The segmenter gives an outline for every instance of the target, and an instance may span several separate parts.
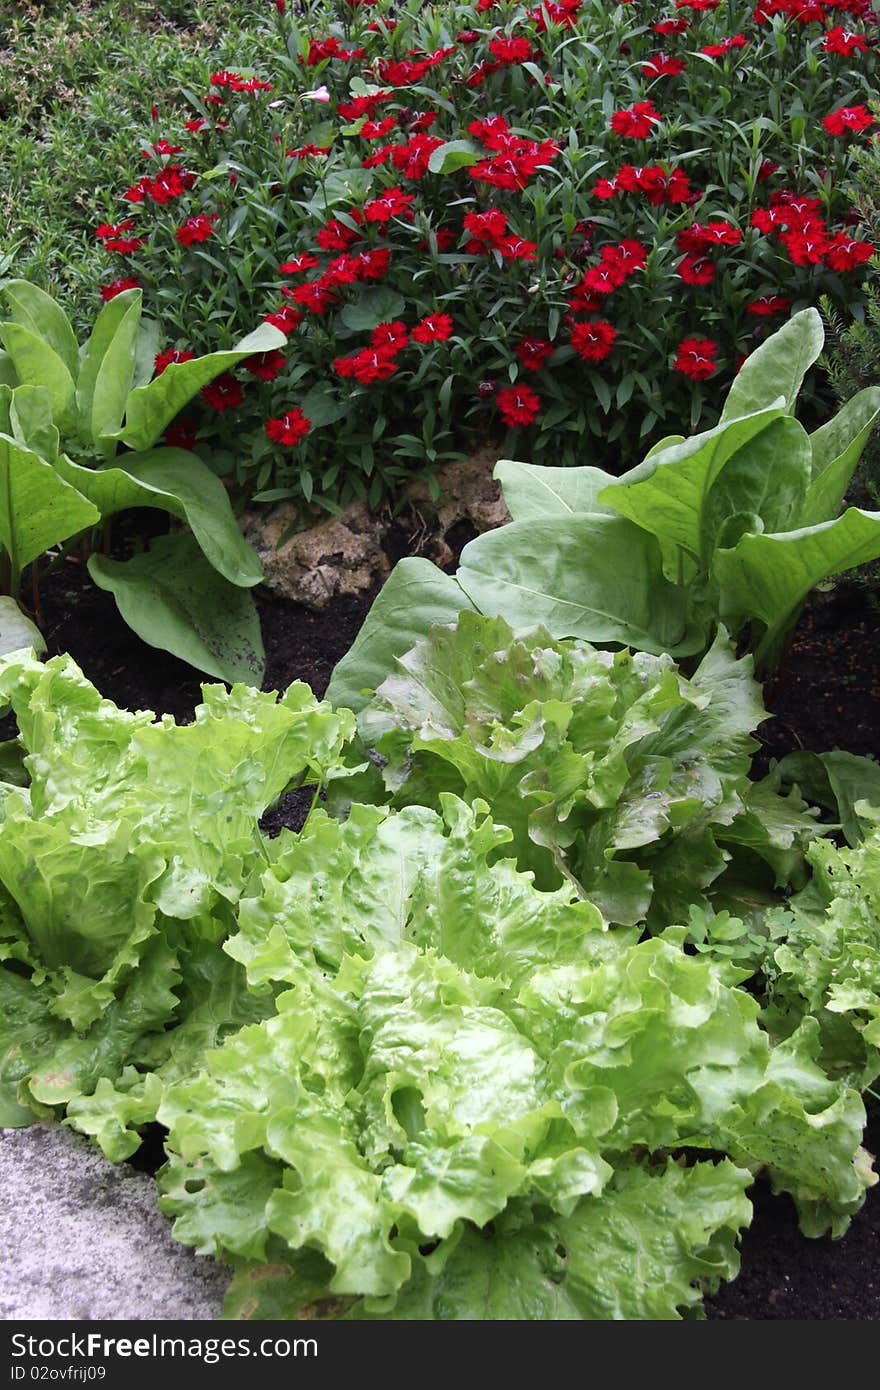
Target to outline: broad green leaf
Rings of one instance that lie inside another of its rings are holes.
[[[0,434],[13,435],[11,420],[11,406],[14,387],[0,382]]]
[[[17,376],[12,359],[7,351],[0,349],[0,387],[5,386],[13,387],[19,384]]]
[[[103,437],[112,435],[121,427],[127,398],[132,385],[141,318],[142,294],[141,290],[129,290],[115,297],[105,304],[97,318],[87,345],[77,384],[76,395],[80,438],[84,444],[99,448]],[[110,456],[116,450],[111,440],[109,447]]]
[[[565,516],[582,513],[613,513],[613,509],[597,502],[598,492],[615,481],[611,475],[594,467],[546,467],[502,459],[496,464],[493,476],[500,482],[505,501],[514,521],[524,521],[540,517]]]
[[[775,420],[734,454],[728,461],[710,489],[704,503],[702,557],[703,565],[707,567],[727,521],[746,512],[759,522],[748,529],[775,532],[788,530],[799,524],[810,479],[811,455],[809,438],[802,426],[789,416]]]
[[[239,587],[250,587],[262,581],[262,568],[256,553],[244,538],[234,515],[226,489],[213,472],[193,452],[169,448],[161,448],[141,453],[122,453],[114,466],[97,469],[83,468],[63,456],[56,465],[59,474],[97,506],[104,518],[128,507],[143,506],[163,509],[187,522],[203,553],[218,573]]]
[[[79,345],[69,320],[57,301],[33,283],[22,280],[5,281],[1,292],[12,321],[25,328],[48,345],[61,360],[75,381],[78,373],[80,361]]]
[[[404,298],[395,291],[386,286],[371,286],[361,291],[357,298],[344,306],[340,313],[341,322],[348,328],[357,331],[371,330],[381,323],[397,319],[404,313],[406,306]]]
[[[815,308],[808,308],[798,313],[746,358],[728,394],[721,416],[722,423],[768,408],[782,396],[785,413],[792,414],[799,391],[807,371],[817,361],[824,343],[824,331],[820,314]]]
[[[51,400],[53,417],[60,430],[67,431],[74,423],[75,379],[64,360],[39,336],[20,324],[7,322],[0,325],[0,338],[13,361],[18,378],[22,385],[42,387],[48,391]]]
[[[143,640],[230,684],[238,681],[259,686],[264,673],[265,659],[259,619],[252,597],[220,576],[204,556],[192,536],[180,534],[157,539],[150,550],[124,562],[93,554],[89,561],[89,572],[98,586],[113,593],[122,617]]]
[[[21,445],[55,465],[59,450],[59,432],[53,421],[51,397],[46,387],[22,385],[13,391],[10,402],[10,432]]]
[[[428,163],[429,171],[433,174],[446,174],[474,164],[484,157],[469,140],[460,139],[446,142],[431,152]]]
[[[303,413],[311,422],[312,429],[318,429],[344,418],[349,413],[349,404],[335,396],[325,388],[317,386],[312,388],[299,403]]]
[[[106,439],[119,439],[135,451],[148,449],[189,400],[203,387],[250,355],[280,348],[286,344],[286,336],[271,324],[265,323],[229,350],[216,352],[182,363],[173,363],[149,383],[130,392],[126,402],[125,423],[122,429],[105,434]]]
[[[66,1030],[62,1022],[51,1015],[48,1006],[50,1000],[27,979],[0,964],[0,1128],[19,1128],[34,1122],[38,1117],[38,1107],[32,1106],[22,1088],[30,1071],[40,1058],[47,1055],[65,1038]]]
[[[866,822],[856,809],[858,802],[865,802],[880,812],[880,766],[870,758],[857,756],[840,749],[820,754],[800,751],[786,755],[778,766],[778,772],[785,781],[796,783],[800,793],[813,803],[827,808],[839,822],[849,845],[854,846],[861,842]]]
[[[411,557],[400,561],[381,590],[349,652],[335,667],[326,696],[334,705],[359,710],[393,668],[394,659],[409,650],[434,624],[453,622],[460,611],[475,607],[456,580],[423,558]]]
[[[46,550],[100,520],[100,513],[85,497],[61,478],[50,463],[6,436],[0,435],[0,542],[10,558],[13,576],[19,576],[22,569]]]
[[[656,537],[664,547],[675,546],[697,561],[704,552],[706,543],[706,508],[711,489],[727,463],[784,412],[778,405],[743,418],[731,420],[650,457],[627,475],[628,479],[604,490],[599,499]]]
[[[760,669],[777,661],[787,636],[810,590],[820,581],[880,557],[880,514],[851,508],[834,521],[785,533],[743,536],[733,549],[716,551],[712,571],[719,585],[721,618],[737,629],[749,622],[763,624],[763,632],[756,646],[756,660]]]
[[[859,392],[843,405],[834,418],[810,435],[812,450],[812,477],[803,509],[797,520],[798,526],[814,525],[835,518],[853,473],[880,412],[880,388],[870,387]]]
[[[552,517],[516,522],[478,537],[464,548],[456,578],[478,611],[502,616],[512,627],[545,626],[553,637],[580,637],[592,642],[631,645],[644,651],[683,654],[700,650],[703,635],[687,629],[687,592],[668,582],[663,575],[659,546],[652,536],[621,517],[582,513],[564,520]]]
[[[39,629],[21,610],[15,600],[4,594],[0,599],[0,657],[16,651],[32,648],[38,656],[46,650],[46,643]]]

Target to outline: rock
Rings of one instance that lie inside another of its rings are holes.
[[[198,1256],[172,1238],[170,1222],[159,1212],[155,1182],[127,1165],[113,1166],[89,1140],[58,1124],[36,1125],[20,1130],[0,1130],[0,1209],[3,1213],[3,1239],[0,1248],[0,1318],[27,1320],[217,1319],[231,1272],[216,1261]]]
[[[351,504],[340,516],[328,516],[294,534],[279,547],[278,542],[298,519],[298,510],[295,504],[285,502],[267,511],[250,511],[242,519],[244,534],[257,550],[263,564],[267,586],[280,595],[311,609],[322,609],[336,596],[363,592],[388,576],[390,565],[382,546],[385,528],[379,518],[371,514],[362,503]]]
[[[246,511],[242,519],[243,532],[261,557],[267,586],[277,594],[311,609],[322,609],[337,596],[365,592],[386,579],[392,565],[386,550],[392,529],[405,529],[409,553],[426,556],[441,566],[449,565],[461,550],[461,542],[505,523],[511,519],[492,472],[500,454],[486,447],[466,459],[443,465],[434,475],[442,493],[434,501],[425,477],[414,480],[405,490],[406,506],[398,519],[387,510],[375,516],[361,503],[352,504],[339,516],[325,516],[293,534],[279,546],[278,541],[301,520],[301,509],[287,501],[270,509]],[[463,526],[466,534],[453,534]]]
[[[484,448],[468,458],[443,465],[435,475],[442,492],[436,501],[432,499],[426,478],[416,479],[406,490],[407,498],[425,523],[425,534],[419,546],[419,552],[443,566],[452,562],[461,546],[450,546],[448,539],[454,528],[466,523],[474,536],[509,522],[511,518],[500,489],[492,474],[500,455],[496,449]]]

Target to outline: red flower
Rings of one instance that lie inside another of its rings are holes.
[[[353,121],[365,115],[372,115],[377,107],[394,96],[393,91],[380,91],[368,95],[356,96],[346,103],[340,103],[337,108],[338,115],[348,120]]]
[[[544,362],[553,353],[553,346],[551,342],[540,338],[525,337],[516,348],[516,353],[525,369],[535,371],[539,371]]]
[[[718,59],[725,56],[731,49],[743,49],[749,44],[749,40],[740,34],[724,38],[720,43],[707,45],[700,49],[700,53],[713,59]]]
[[[707,285],[715,279],[716,268],[714,263],[701,253],[686,255],[678,265],[678,274],[684,283],[694,285]]]
[[[213,225],[217,219],[216,215],[201,215],[187,219],[184,225],[175,231],[175,238],[181,245],[188,247],[205,241],[213,235]]]
[[[414,200],[414,195],[405,194],[396,186],[389,189],[383,194],[367,203],[363,210],[365,219],[369,222],[385,224],[394,217],[404,215],[413,216],[409,206]]]
[[[99,225],[94,234],[96,239],[106,241],[111,238],[119,237],[134,229],[134,221],[129,218],[117,224],[110,224],[106,223]]]
[[[309,253],[300,253],[278,267],[279,274],[286,275],[302,273],[319,265],[318,259]]]
[[[704,225],[697,222],[679,232],[676,239],[679,249],[687,253],[698,254],[715,247],[731,247],[739,244],[742,240],[742,233],[732,224],[722,219]]]
[[[858,105],[851,107],[845,107],[837,108],[824,118],[822,124],[829,133],[836,136],[841,135],[848,131],[858,133],[869,128],[874,122],[874,115],[863,105]]]
[[[833,270],[841,272],[852,270],[871,259],[876,253],[877,249],[871,242],[851,239],[844,231],[836,232],[828,243],[825,255],[826,264]]]
[[[447,341],[452,334],[454,327],[452,318],[446,314],[437,312],[429,315],[424,318],[413,328],[411,336],[414,341],[424,344],[436,341]]]
[[[203,400],[216,411],[220,412],[236,407],[242,403],[244,396],[241,385],[228,373],[223,373],[212,382],[202,388],[200,393]]]
[[[350,258],[357,279],[363,282],[382,279],[389,268],[391,253],[387,248],[377,248],[356,254]]]
[[[580,323],[573,325],[571,333],[571,343],[578,355],[586,362],[600,362],[611,353],[617,335],[615,327],[603,319],[588,323]]]
[[[169,447],[190,450],[194,449],[196,443],[198,430],[198,421],[190,417],[178,417],[168,428],[164,435],[164,443]]]
[[[767,316],[783,312],[789,309],[791,305],[791,300],[785,297],[772,295],[765,295],[746,305],[746,312],[759,316]]]
[[[331,146],[318,146],[312,143],[300,147],[286,150],[287,156],[298,160],[302,160],[309,157],[325,157],[329,152]]]
[[[378,324],[372,331],[371,338],[371,346],[382,349],[387,349],[395,353],[399,351],[409,343],[409,335],[405,326],[401,321],[392,321]]]
[[[628,238],[613,246],[605,246],[601,252],[601,264],[615,267],[618,272],[622,272],[625,278],[646,265],[648,250],[642,243],[635,239]]]
[[[718,368],[715,359],[718,346],[716,342],[708,339],[686,338],[679,343],[674,369],[694,381],[704,380],[712,376]]]
[[[774,175],[782,166],[766,158],[762,160],[757,173],[757,180],[762,183]]]
[[[161,375],[169,365],[183,363],[193,359],[195,355],[192,351],[170,348],[156,354],[154,361],[155,376]]]
[[[392,160],[394,167],[401,171],[406,178],[419,179],[429,172],[429,160],[432,153],[444,143],[441,139],[425,134],[416,134],[404,144],[392,148]]]
[[[397,126],[397,117],[392,115],[376,121],[371,119],[365,121],[360,130],[361,138],[371,140],[383,137]]]
[[[472,212],[467,213],[464,218],[464,229],[472,235],[465,248],[469,252],[485,252],[497,244],[507,231],[507,220],[505,214],[498,209],[491,208],[482,213]]]
[[[690,21],[684,18],[679,18],[674,20],[666,20],[658,22],[652,25],[652,29],[659,34],[666,36],[674,35],[678,35],[687,31],[690,27]]]
[[[277,349],[253,354],[243,359],[241,364],[245,370],[262,380],[268,382],[273,381],[283,369],[285,364],[284,355]]]
[[[300,443],[310,431],[312,426],[311,420],[305,416],[300,408],[296,407],[286,412],[279,418],[271,418],[265,422],[265,431],[268,437],[275,442],[288,447],[292,447]]]
[[[346,250],[351,244],[359,239],[360,233],[348,227],[336,219],[332,217],[323,229],[319,230],[316,237],[317,243],[322,250],[330,252]]]
[[[686,70],[686,64],[683,60],[669,56],[664,51],[654,55],[642,63],[641,68],[642,74],[650,80],[663,76],[677,76]]]
[[[844,56],[848,56],[857,51],[867,52],[868,44],[864,36],[846,30],[838,25],[828,30],[823,39],[822,47],[826,51]]]
[[[780,241],[784,244],[793,263],[799,266],[818,265],[823,259],[829,245],[823,231],[805,231],[780,232]]]
[[[510,127],[508,122],[503,116],[495,115],[485,119],[472,121],[468,126],[468,132],[491,150],[497,150],[502,139],[510,133]]]
[[[324,279],[320,278],[295,287],[290,293],[290,297],[298,304],[316,314],[323,314],[335,300],[332,285],[328,285]]]
[[[611,129],[616,133],[626,138],[643,139],[652,134],[654,126],[660,122],[662,118],[650,101],[636,103],[630,108],[625,108],[614,113],[611,118]]]
[[[367,385],[390,378],[398,368],[394,360],[394,349],[370,347],[364,349],[350,357],[342,357],[334,359],[333,368],[340,377],[352,377],[362,384]]]
[[[272,324],[287,335],[302,322],[303,315],[289,305],[282,305],[278,310],[265,316],[264,321]]]
[[[100,294],[102,299],[106,302],[114,298],[125,291],[131,289],[139,288],[139,282],[135,279],[130,277],[113,280],[109,285],[100,286]]]
[[[522,385],[513,385],[498,392],[496,403],[504,421],[510,428],[533,423],[541,407],[541,401],[538,395],[529,387]]]
[[[518,64],[528,61],[532,55],[532,46],[528,39],[521,37],[506,38],[502,37],[491,38],[488,45],[490,51],[498,62],[503,65]]]
[[[494,245],[494,249],[498,250],[504,260],[520,259],[525,260],[536,260],[537,244],[523,239],[512,234],[499,238]]]
[[[143,238],[135,237],[114,237],[104,239],[104,249],[122,255],[130,254],[138,250],[147,243]]]

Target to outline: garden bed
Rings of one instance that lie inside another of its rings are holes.
[[[876,628],[876,598],[869,586],[843,582],[828,593],[815,594],[801,621],[797,638],[766,698],[775,718],[760,728],[765,761],[799,748],[822,750],[839,747],[858,754],[880,754],[880,653],[870,638]],[[762,1181],[754,1187],[755,1218],[742,1240],[742,1274],[705,1304],[710,1319],[878,1319],[880,1275],[880,1188],[874,1188],[843,1239],[806,1240],[799,1232],[793,1205],[787,1196],[773,1197]],[[200,678],[170,655],[145,647],[121,621],[110,596],[89,583],[80,566],[70,562],[46,580],[43,603],[49,654],[69,652],[106,697],[128,708],[149,708],[187,720],[199,698]],[[258,599],[267,651],[267,688],[283,690],[294,679],[303,679],[322,695],[333,667],[352,642],[375,594],[337,599],[319,614],[261,592]],[[269,832],[301,823],[309,800],[294,793],[263,824]],[[134,1164],[152,1171],[162,1161],[161,1134],[155,1126]],[[880,1151],[880,1106],[868,1093],[869,1121],[865,1142],[871,1153]]]

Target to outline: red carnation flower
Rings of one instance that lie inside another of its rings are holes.
[[[268,437],[275,442],[287,447],[292,447],[300,443],[310,431],[312,427],[312,421],[304,415],[300,408],[296,407],[286,412],[280,418],[271,418],[265,422],[265,431]]]
[[[625,138],[644,139],[652,133],[654,126],[660,122],[662,118],[650,101],[636,103],[630,108],[626,108],[613,113],[610,124],[613,131]]]
[[[686,70],[686,64],[683,60],[667,55],[663,51],[645,60],[641,66],[642,74],[650,80],[663,76],[677,76]]]
[[[279,274],[285,275],[302,273],[319,265],[318,259],[309,253],[302,253],[281,264],[278,268]]]
[[[295,287],[290,293],[290,297],[298,304],[317,315],[323,314],[336,299],[332,286],[327,284],[325,280],[321,278]]]
[[[187,219],[183,226],[175,230],[175,238],[181,245],[188,247],[205,241],[213,235],[213,224],[217,219],[216,215],[201,215]]]
[[[394,217],[404,215],[412,216],[410,205],[414,200],[414,195],[405,194],[396,186],[389,189],[383,194],[367,203],[364,207],[363,211],[366,221],[381,224],[385,224]]]
[[[237,380],[228,373],[223,373],[212,382],[203,387],[200,394],[203,400],[216,411],[221,412],[240,405],[244,398],[242,387]]]
[[[864,36],[846,30],[839,25],[827,30],[823,40],[822,47],[826,51],[845,56],[850,56],[855,51],[867,52],[868,44]]]
[[[771,295],[765,295],[745,305],[746,311],[757,316],[767,316],[783,312],[789,309],[792,301],[786,297]]]
[[[404,324],[400,321],[392,321],[378,324],[372,331],[371,338],[371,346],[388,349],[396,353],[409,343],[409,334]]]
[[[351,244],[359,239],[361,233],[348,227],[336,219],[332,217],[325,226],[318,231],[316,238],[317,243],[321,250],[329,252],[346,250]]]
[[[553,353],[553,346],[551,342],[540,338],[525,337],[516,348],[516,353],[526,370],[539,371],[544,362]]]
[[[241,364],[243,368],[261,380],[268,382],[273,381],[283,369],[285,364],[284,355],[277,349],[253,354],[243,359]]]
[[[604,319],[592,322],[575,324],[571,332],[571,343],[578,355],[586,362],[598,362],[603,360],[611,353],[617,334],[616,329]]]
[[[291,333],[302,321],[303,315],[289,305],[282,305],[278,310],[265,316],[264,321],[272,324],[286,334]]]
[[[687,284],[703,286],[709,284],[714,280],[716,272],[715,264],[701,253],[686,255],[678,265],[678,273],[683,282]]]
[[[504,421],[510,428],[532,424],[541,407],[541,401],[538,395],[529,387],[522,385],[513,385],[498,392],[496,403]]]
[[[140,288],[138,281],[131,277],[127,277],[114,280],[108,284],[99,287],[101,298],[106,302],[111,300],[120,294],[130,289]]]
[[[488,45],[490,51],[499,63],[504,65],[525,63],[532,55],[532,46],[528,39],[521,37],[506,38],[502,37],[491,38]]]
[[[672,20],[666,20],[658,22],[652,25],[653,31],[664,36],[678,35],[683,33],[690,28],[690,21],[684,18],[679,18]]]
[[[350,357],[342,357],[334,359],[333,368],[340,377],[354,377],[360,384],[369,385],[376,381],[386,380],[392,376],[398,368],[394,360],[394,349],[370,347],[364,349]]]
[[[829,133],[836,136],[842,135],[848,131],[858,133],[867,129],[874,123],[874,116],[863,104],[850,107],[837,108],[824,118],[822,124]]]
[[[413,328],[411,336],[414,341],[424,344],[434,341],[447,341],[452,334],[454,326],[452,318],[446,314],[437,312],[429,315],[424,318]]]
[[[679,343],[674,369],[694,381],[700,381],[711,377],[717,369],[715,358],[718,348],[717,342],[708,339],[686,338]]]
[[[876,253],[877,248],[870,242],[852,239],[843,231],[835,233],[828,243],[825,258],[826,264],[832,269],[839,272],[851,271],[871,259]]]
[[[156,376],[161,375],[169,365],[184,363],[194,358],[194,352],[175,348],[169,348],[157,354],[154,359],[154,371]]]
[[[178,417],[168,428],[164,435],[164,443],[169,447],[194,451],[199,426],[197,421],[191,417]]]

